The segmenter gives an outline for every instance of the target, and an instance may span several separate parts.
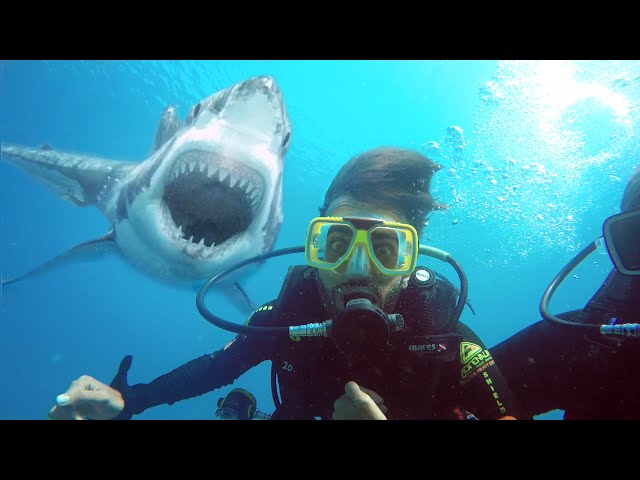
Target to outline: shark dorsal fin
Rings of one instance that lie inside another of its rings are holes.
[[[174,106],[169,105],[164,110],[161,115],[153,146],[153,153],[160,149],[166,142],[174,136],[181,126],[181,123],[178,117],[177,111]]]

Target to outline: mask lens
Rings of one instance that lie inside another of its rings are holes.
[[[604,225],[604,231],[606,243],[611,257],[616,267],[621,273],[629,275],[640,275],[640,210],[616,215],[607,219]]]
[[[410,229],[399,227],[378,226],[371,230],[370,235],[371,249],[379,266],[389,274],[405,274],[411,271],[414,267],[415,260],[417,257],[417,244],[415,236]]]
[[[385,268],[394,270],[398,268],[399,253],[400,245],[399,237],[401,233],[398,229],[385,227],[376,227],[371,232],[371,245],[373,253],[377,259]]]
[[[331,263],[335,263],[341,260],[346,254],[351,244],[353,237],[353,231],[348,225],[327,225],[327,231],[324,249],[325,255],[325,261]]]
[[[349,252],[353,242],[355,233],[353,229],[349,225],[337,222],[323,221],[321,220],[312,222],[309,228],[305,250],[306,250],[307,264],[321,268],[332,268],[338,265]]]

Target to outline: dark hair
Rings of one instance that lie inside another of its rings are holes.
[[[633,173],[627,183],[623,196],[621,203],[621,211],[623,212],[640,207],[640,167],[638,167]]]
[[[353,200],[369,205],[390,210],[402,217],[421,234],[423,229],[426,215],[433,210],[445,209],[446,205],[436,203],[429,192],[432,175],[442,167],[417,151],[393,147],[379,147],[357,155],[349,160],[339,171],[326,192],[324,204],[319,210],[321,216],[325,216],[330,204],[340,197],[346,196]]]

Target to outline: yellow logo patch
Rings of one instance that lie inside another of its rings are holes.
[[[472,358],[482,351],[482,349],[479,345],[469,342],[461,342],[460,347],[460,357],[461,363],[465,364],[469,362]]]

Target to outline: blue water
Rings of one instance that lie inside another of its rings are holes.
[[[32,146],[48,144],[58,149],[118,160],[142,161],[149,155],[161,110],[173,103],[183,118],[192,104],[218,90],[254,75],[273,75],[279,83],[293,124],[292,144],[285,161],[283,223],[275,248],[302,245],[307,222],[316,215],[325,189],[342,164],[355,154],[383,144],[418,149],[445,166],[433,179],[434,196],[451,207],[431,216],[422,241],[449,251],[467,271],[475,317],[465,308],[462,318],[490,346],[537,320],[539,297],[555,274],[576,252],[599,235],[603,219],[618,211],[622,190],[633,168],[639,164],[640,61],[521,62],[451,61],[2,61],[0,92],[2,142]],[[0,296],[0,419],[44,419],[56,398],[78,375],[89,374],[108,384],[125,354],[134,355],[129,383],[147,382],[194,358],[222,347],[234,334],[216,329],[198,315],[194,291],[171,287],[138,273],[122,260],[107,257],[53,271],[3,289]],[[0,263],[3,276],[16,275],[81,242],[104,234],[110,225],[94,207],[80,208],[59,198],[12,165],[0,161]],[[268,362],[240,377],[233,385],[174,405],[151,408],[136,419],[213,419],[217,399],[236,386],[254,392],[260,410],[272,412]],[[583,306],[612,268],[607,255],[593,254],[558,291],[551,306],[554,313]],[[256,304],[275,298],[289,263],[303,263],[302,255],[271,260],[246,281],[245,288]],[[214,296],[212,306],[221,317],[242,323],[236,311]],[[455,281],[454,271],[426,260]],[[561,412],[552,412],[539,418],[560,418]]]

